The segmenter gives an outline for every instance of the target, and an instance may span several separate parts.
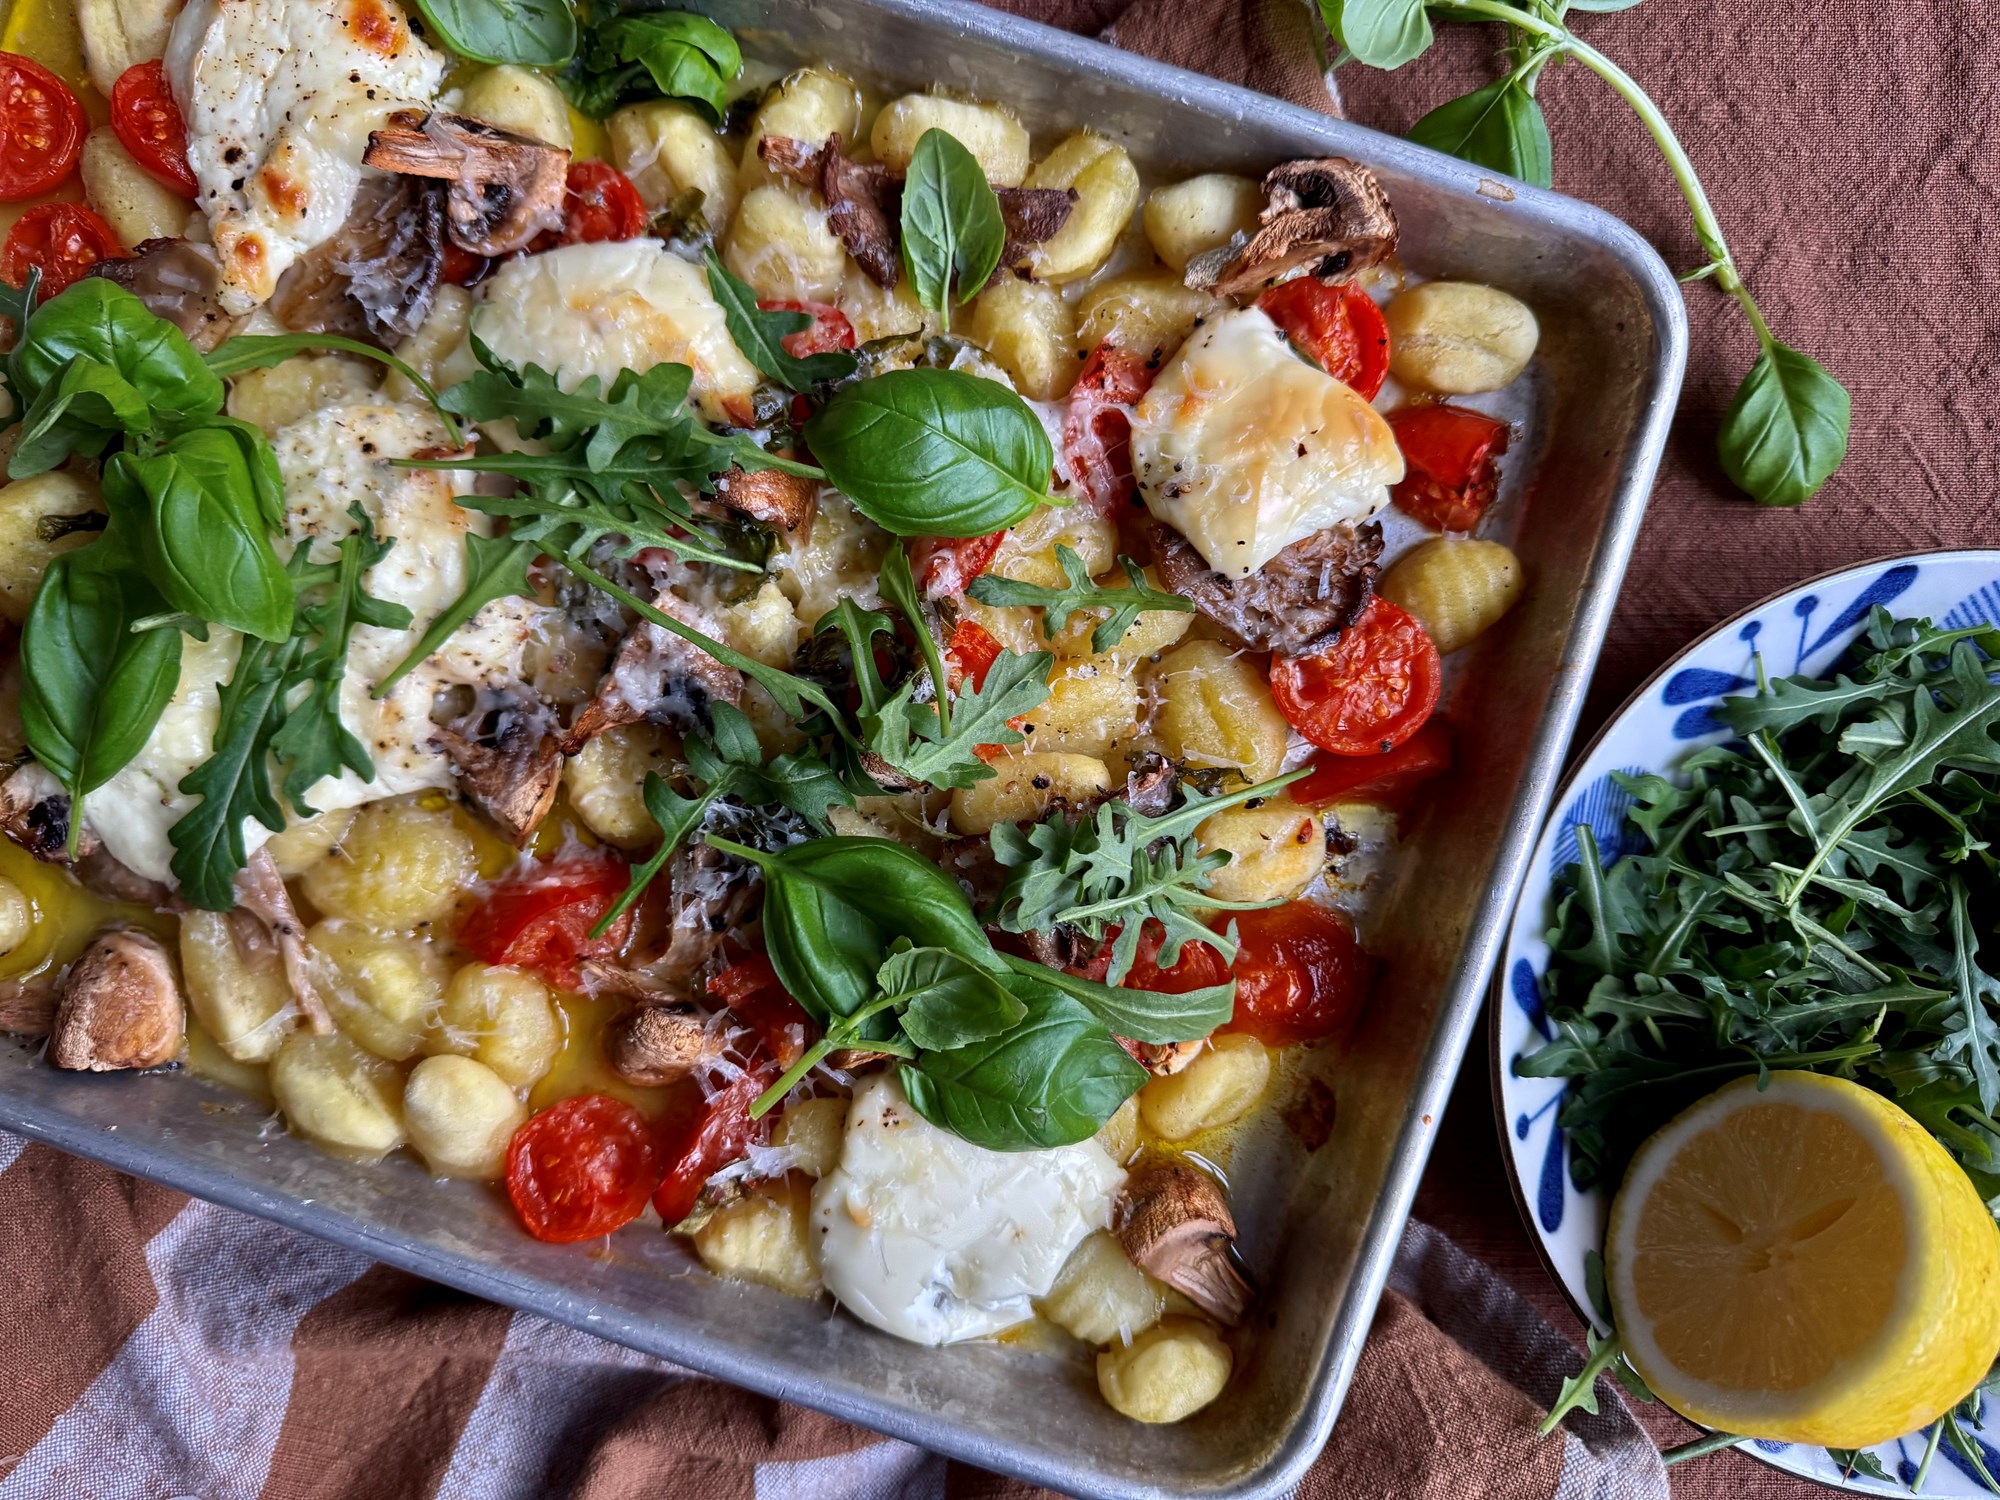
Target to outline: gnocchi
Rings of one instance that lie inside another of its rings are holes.
[[[1030,167],[1030,142],[1028,132],[1011,112],[998,105],[968,102],[938,94],[910,94],[892,101],[878,113],[870,133],[870,145],[875,158],[899,173],[906,171],[920,139],[930,129],[941,129],[956,139],[979,163],[990,184],[996,187],[1022,186]]]
[[[1141,612],[1105,655],[1117,661],[1128,664],[1161,653],[1184,638],[1197,618],[1192,610],[1150,610]],[[1074,612],[1061,630],[1052,636],[1041,630],[1036,644],[1063,657],[1085,657],[1094,654],[1093,635],[1111,612],[1100,608]],[[1112,588],[1128,587],[1129,581],[1121,567],[1099,574],[1094,581],[1101,586]],[[1156,567],[1149,566],[1141,573],[1148,587],[1167,592]]]
[[[1150,360],[1163,361],[1172,356],[1201,322],[1225,306],[1207,293],[1186,287],[1177,276],[1153,270],[1106,278],[1089,286],[1077,300],[1077,346],[1089,350],[1106,341]]]
[[[1028,750],[1069,753],[1109,760],[1113,747],[1132,738],[1138,711],[1138,686],[1129,663],[1109,655],[1061,661],[1052,673],[1049,697],[1024,722]]]
[[[190,209],[187,201],[166,187],[139,165],[108,127],[99,127],[85,138],[78,167],[87,199],[109,225],[120,243],[129,249],[150,239],[180,237],[187,225]]]
[[[1113,1409],[1134,1420],[1154,1424],[1180,1422],[1216,1400],[1227,1383],[1233,1362],[1229,1348],[1212,1326],[1194,1317],[1165,1318],[1126,1344],[1099,1353],[1095,1367],[1100,1393]]]
[[[1117,553],[1117,533],[1113,522],[1085,505],[1042,507],[1008,532],[991,562],[990,571],[999,576],[1049,587],[1061,587],[1068,582],[1054,549],[1061,544],[1076,552],[1093,577],[1113,567]]]
[[[1003,272],[974,302],[968,332],[1007,373],[1020,393],[1034,400],[1054,400],[1067,393],[1079,369],[1074,350],[1075,332],[1070,305],[1053,287],[1020,279]]]
[[[1039,280],[1058,284],[1087,277],[1104,264],[1128,226],[1139,199],[1139,177],[1126,151],[1102,136],[1084,130],[1064,139],[1027,176],[1026,187],[1065,190],[1077,194],[1069,216],[1055,236],[1032,247],[1029,256],[1030,269]]]
[[[353,921],[337,918],[320,922],[307,932],[309,945],[332,969],[323,987],[326,1006],[340,1029],[369,1051],[391,1061],[403,1061],[416,1054],[443,999],[449,965],[427,942],[378,931]]]
[[[473,306],[472,296],[464,288],[442,284],[436,290],[430,311],[416,331],[396,345],[396,356],[427,380],[438,381],[440,364],[463,343]],[[415,403],[425,399],[418,387],[399,371],[391,370],[384,379],[380,390],[384,400]]]
[[[402,1077],[394,1065],[366,1051],[342,1034],[318,1035],[300,1030],[287,1038],[271,1061],[268,1080],[278,1105],[293,1126],[333,1152],[370,1160],[402,1146],[407,1139],[402,1114]]]
[[[816,1179],[828,1175],[838,1163],[847,1113],[847,1100],[836,1097],[817,1097],[796,1101],[787,1106],[773,1131],[772,1144],[790,1152],[792,1169]]]
[[[1222,901],[1281,901],[1299,897],[1324,868],[1326,857],[1325,829],[1318,815],[1281,796],[1217,812],[1195,830],[1203,851],[1225,850],[1231,860],[1209,876],[1208,894]]]
[[[321,913],[387,929],[408,929],[439,921],[448,915],[475,873],[476,857],[472,837],[456,825],[448,812],[405,800],[371,803],[357,813],[334,852],[308,869],[302,878],[305,895]]]
[[[95,485],[66,471],[56,470],[0,486],[0,615],[17,626],[25,621],[46,569],[55,558],[93,539],[103,527],[103,505]]]
[[[1057,752],[1015,751],[995,763],[996,776],[952,792],[950,807],[951,824],[964,834],[987,834],[999,823],[1033,821],[1060,803],[1083,805],[1110,790],[1110,772],[1104,761],[1086,755]]]
[[[1289,728],[1272,697],[1267,678],[1254,659],[1218,640],[1190,640],[1169,651],[1152,669],[1149,680],[1161,699],[1156,728],[1164,753],[1191,766],[1233,770],[1252,783],[1272,778],[1280,770],[1289,740]]]
[[[293,997],[276,943],[266,941],[261,950],[245,952],[227,915],[194,909],[183,916],[179,936],[179,952],[185,995],[192,1012],[218,1048],[233,1060],[242,1063],[266,1063],[276,1054],[296,1023]]]
[[[1179,274],[1196,255],[1226,245],[1236,234],[1253,232],[1266,199],[1261,185],[1252,179],[1228,174],[1206,174],[1154,189],[1147,197],[1141,216],[1147,237],[1159,259]]]
[[[501,64],[478,70],[463,84],[459,107],[463,113],[499,127],[570,151],[575,143],[567,101],[553,79],[545,73],[512,64]]]
[[[266,369],[247,372],[235,381],[226,405],[230,416],[253,423],[270,436],[321,409],[365,400],[375,392],[380,367],[372,362],[344,354],[298,354]]]
[[[1271,1066],[1268,1050],[1255,1038],[1241,1033],[1215,1036],[1207,1047],[1182,1071],[1151,1080],[1138,1092],[1140,1115],[1147,1128],[1162,1139],[1178,1142],[1233,1123],[1248,1113],[1270,1084]]]
[[[779,82],[755,112],[741,157],[740,178],[744,191],[779,180],[760,154],[759,143],[767,136],[789,137],[817,148],[835,133],[851,145],[859,139],[862,107],[861,92],[853,80],[827,69],[807,68],[795,71]]]
[[[844,248],[827,224],[825,210],[814,205],[799,191],[777,184],[750,189],[738,206],[723,255],[729,270],[751,285],[763,300],[828,301],[838,294],[848,265]]]
[[[704,1264],[718,1275],[759,1283],[796,1296],[813,1296],[820,1290],[820,1278],[808,1244],[809,1193],[801,1179],[787,1177],[774,1183],[760,1184],[711,1213],[693,1232],[692,1241]]]
[[[535,976],[516,968],[490,966],[477,962],[461,966],[450,978],[425,1043],[427,1051],[468,1056],[480,1062],[512,1088],[532,1087],[550,1071],[563,1045],[563,1026],[545,986]]]
[[[1524,302],[1498,289],[1473,283],[1432,281],[1405,290],[1388,304],[1384,314],[1390,333],[1391,371],[1399,381],[1439,394],[1473,394],[1501,389],[1518,377],[1534,354],[1539,340],[1538,321]]]
[[[32,934],[36,915],[33,904],[17,882],[0,876],[0,958],[6,957],[24,944]]]
[[[1083,1240],[1064,1265],[1048,1295],[1037,1305],[1040,1314],[1078,1339],[1094,1345],[1128,1342],[1158,1322],[1166,1306],[1163,1289],[1130,1261],[1116,1237],[1101,1230]]]
[[[1380,594],[1415,615],[1442,654],[1462,649],[1493,626],[1511,610],[1524,589],[1523,571],[1513,551],[1498,542],[1466,538],[1437,538],[1419,545],[1397,561],[1379,583]]]
[[[613,161],[629,177],[649,209],[663,209],[688,190],[701,192],[701,213],[711,231],[720,238],[729,230],[739,198],[737,165],[727,144],[692,107],[672,99],[629,105],[613,114],[606,125]]]
[[[306,820],[291,823],[268,840],[265,847],[282,877],[294,880],[331,853],[345,835],[355,816],[353,808],[328,811]]]
[[[437,1055],[418,1062],[405,1081],[402,1105],[409,1142],[436,1176],[491,1181],[501,1176],[511,1135],[529,1118],[525,1105],[496,1073],[473,1059],[452,1055]]]
[[[658,829],[643,801],[644,782],[649,773],[666,774],[672,767],[667,736],[659,726],[643,723],[617,726],[593,738],[563,765],[563,784],[573,808],[586,827],[600,839],[621,849],[638,849],[658,840]]]

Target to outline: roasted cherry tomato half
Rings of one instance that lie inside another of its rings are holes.
[[[997,554],[1007,532],[1000,532],[967,538],[918,538],[911,549],[912,570],[925,597],[935,600],[962,596],[973,580],[985,572]]]
[[[758,1097],[778,1078],[778,1064],[767,1061],[750,1068],[705,1099],[692,1116],[677,1126],[664,1130],[659,1141],[665,1168],[653,1200],[663,1222],[670,1227],[684,1220],[693,1209],[708,1178],[723,1167],[746,1156],[750,1145],[765,1140],[776,1117],[775,1112],[753,1121],[748,1112]]]
[[[788,354],[801,359],[817,354],[851,350],[856,347],[856,335],[851,323],[843,312],[832,305],[813,301],[760,299],[758,305],[761,310],[804,313],[813,319],[810,326],[795,333],[784,335],[779,342]]]
[[[1141,399],[1152,383],[1155,372],[1145,359],[1106,341],[1090,354],[1069,394],[1063,422],[1063,461],[1079,499],[1106,515],[1136,498],[1137,488],[1130,457],[1130,408]]]
[[[47,192],[67,180],[75,168],[87,128],[82,107],[71,89],[43,65],[17,54],[0,52],[0,201],[16,201]]]
[[[1406,804],[1417,786],[1449,769],[1452,762],[1451,736],[1442,721],[1432,717],[1408,739],[1383,754],[1359,757],[1321,754],[1312,760],[1308,776],[1291,786],[1288,794],[1301,805],[1319,808],[1339,803],[1368,803],[1398,808]]]
[[[811,1021],[807,1013],[783,986],[769,960],[764,955],[756,955],[735,964],[709,981],[706,992],[753,1032],[768,1056],[776,1059],[781,1067],[787,1067],[802,1055]]]
[[[1364,399],[1372,401],[1385,383],[1389,366],[1390,339],[1385,317],[1372,297],[1354,283],[1332,285],[1306,275],[1264,292],[1255,304],[1283,329],[1294,346],[1311,358],[1329,375],[1345,383]]]
[[[1003,649],[998,641],[981,626],[971,621],[962,619],[956,623],[945,652],[953,679],[950,685],[956,692],[962,679],[968,680],[975,689],[983,686],[986,676]]]
[[[459,946],[484,963],[528,969],[559,989],[576,990],[582,981],[578,965],[583,958],[614,956],[630,931],[631,913],[626,913],[599,939],[587,935],[624,892],[630,879],[626,862],[610,855],[580,855],[525,867],[500,879],[457,927]]]
[[[110,100],[112,127],[119,141],[145,170],[182,197],[194,200],[199,189],[188,159],[188,137],[184,121],[169,87],[161,61],[154,60],[130,66],[115,82]]]
[[[601,1237],[629,1223],[641,1213],[660,1178],[661,1159],[649,1124],[635,1107],[604,1095],[585,1095],[566,1099],[534,1115],[514,1133],[506,1154],[505,1189],[526,1230],[538,1240],[571,1243]]]
[[[93,211],[75,203],[40,204],[25,211],[8,233],[0,253],[0,280],[16,287],[24,286],[31,267],[41,271],[40,296],[45,299],[67,288],[102,260],[122,258],[124,251],[111,227]]]
[[[1497,495],[1499,476],[1497,460],[1507,447],[1510,431],[1507,423],[1465,407],[1447,404],[1399,408],[1386,418],[1405,459],[1406,475],[1392,490],[1392,501],[1409,516],[1436,530],[1464,532],[1475,528]]]
[[[1123,982],[1123,987],[1173,994],[1183,994],[1226,983],[1230,976],[1230,966],[1213,946],[1200,941],[1187,941],[1182,944],[1175,963],[1169,968],[1162,969],[1158,963],[1165,933],[1164,927],[1156,918],[1147,918],[1141,930],[1139,944],[1133,966]]]
[[[1338,756],[1374,756],[1386,753],[1414,736],[1435,709],[1441,687],[1441,663],[1438,649],[1411,614],[1378,596],[1354,625],[1343,631],[1333,646],[1313,657],[1273,657],[1269,673],[1274,699],[1282,714],[1309,742]]]
[[[601,160],[574,162],[567,171],[564,224],[554,241],[556,245],[629,240],[641,236],[649,220],[643,199],[629,179],[621,172]]]
[[[489,274],[495,263],[494,259],[465,250],[447,238],[443,245],[439,276],[441,281],[447,284],[468,287],[476,284]]]
[[[1372,965],[1345,917],[1311,901],[1295,901],[1278,907],[1234,913],[1239,949],[1232,969],[1238,985],[1233,1017],[1227,1029],[1247,1033],[1274,1047],[1341,1035],[1349,1029],[1367,999]]]

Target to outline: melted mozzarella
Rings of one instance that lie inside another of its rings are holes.
[[[1389,503],[1389,486],[1404,477],[1403,459],[1387,423],[1352,389],[1294,354],[1284,334],[1263,311],[1250,307],[1217,318],[1195,333],[1143,397],[1134,413],[1131,448],[1135,473],[1151,514],[1181,531],[1217,571],[1240,578],[1260,568],[1285,547],[1329,526],[1366,519]]]
[[[1107,1225],[1123,1171],[1095,1139],[1055,1150],[1007,1152],[988,1151],[926,1121],[910,1106],[892,1073],[863,1082],[852,1101],[838,1169],[817,1184],[811,1207],[824,1282],[838,1300],[866,1322],[905,1339],[935,1345],[995,1334],[1033,1317],[1032,1300],[1046,1295],[1072,1250],[1088,1234]]]
[[[367,402],[322,410],[278,431],[273,443],[285,486],[287,541],[311,546],[314,561],[334,561],[337,541],[355,529],[348,507],[357,502],[392,548],[365,576],[371,593],[411,609],[412,623],[406,629],[354,628],[341,693],[341,719],[369,750],[376,776],[366,783],[349,770],[314,785],[307,801],[322,812],[452,782],[449,762],[431,747],[433,695],[452,685],[492,686],[521,676],[523,648],[551,612],[522,598],[494,600],[381,701],[370,698],[371,687],[404,659],[430,621],[461,592],[465,579],[465,533],[491,531],[488,518],[457,507],[452,497],[470,491],[470,474],[394,468],[388,460],[446,447],[445,434],[427,408]],[[86,798],[86,819],[117,859],[144,876],[170,882],[170,828],[197,799],[177,789],[182,779],[210,755],[219,714],[219,693],[240,655],[240,638],[231,631],[211,630],[208,643],[185,639],[180,684],[146,746],[116,777]],[[246,847],[254,851],[270,833],[253,821],[245,825]]]
[[[190,0],[171,30],[165,59],[168,78],[187,125],[190,163],[223,269],[222,301],[229,312],[244,313],[271,296],[279,278],[298,256],[331,237],[352,210],[369,133],[398,108],[423,108],[439,88],[446,58],[416,37],[394,0]]]
[[[645,239],[579,244],[505,262],[485,284],[470,329],[501,358],[518,369],[532,363],[555,373],[562,389],[571,390],[593,375],[607,388],[622,369],[645,372],[660,363],[683,363],[693,370],[692,391],[702,415],[711,422],[747,425],[751,419],[750,396],[760,377],[729,336],[723,314],[700,269],[668,251],[659,240]],[[450,384],[476,371],[469,336],[442,367],[440,384]]]

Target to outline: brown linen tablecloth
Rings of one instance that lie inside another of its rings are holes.
[[[1033,1492],[799,1409],[750,1396],[32,1145],[0,1140],[0,1496],[345,1496],[1022,1496]],[[1707,286],[1689,289],[1694,338],[1683,408],[1586,716],[1586,732],[1676,647],[1739,606],[1820,570],[1895,551],[1985,541],[1996,467],[1992,387],[2000,336],[1990,304],[2000,204],[1995,115],[2000,9],[1965,1],[1784,0],[1758,7],[1650,0],[1634,11],[1581,18],[1591,37],[1656,93],[1690,145],[1745,271],[1780,334],[1823,359],[1855,392],[1854,451],[1825,492],[1801,512],[1760,512],[1727,489],[1712,453],[1716,421],[1754,349],[1739,317]],[[1437,1237],[1414,1233],[1339,1428],[1301,1495],[1351,1500],[1550,1496],[1570,1463],[1563,1493],[1657,1494],[1657,1468],[1590,1468],[1591,1456],[1526,1437],[1549,1350],[1501,1288]],[[1297,0],[1001,0],[1010,9],[1329,108]],[[1419,1215],[1493,1267],[1572,1339],[1578,1326],[1537,1262],[1505,1185],[1481,1041],[1468,1059],[1419,1201]],[[1686,216],[1655,151],[1621,103],[1575,67],[1544,78],[1560,186],[1620,213],[1680,265],[1697,263]],[[1489,73],[1492,31],[1454,28],[1430,57],[1393,76],[1345,68],[1339,84],[1350,116],[1393,131]],[[1675,1496],[1763,1500],[1822,1493],[1728,1452],[1670,1471]],[[1686,1425],[1652,1407],[1640,1416],[1663,1445],[1691,1437]]]

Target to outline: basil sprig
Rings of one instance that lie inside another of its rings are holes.
[[[1730,480],[1762,505],[1797,507],[1820,489],[1845,458],[1851,419],[1850,394],[1822,364],[1776,338],[1741,274],[1690,159],[1658,106],[1621,67],[1573,33],[1563,18],[1563,10],[1605,11],[1629,8],[1639,0],[1595,0],[1566,7],[1505,0],[1317,0],[1324,23],[1352,57],[1371,67],[1395,70],[1426,52],[1434,39],[1430,20],[1503,22],[1510,30],[1507,76],[1432,110],[1411,128],[1410,139],[1546,188],[1552,184],[1552,145],[1535,84],[1550,63],[1572,58],[1604,81],[1629,104],[1659,146],[1690,209],[1706,262],[1681,277],[1685,281],[1709,278],[1739,304],[1757,339],[1758,355],[1724,417],[1718,433],[1718,455]]]
[[[978,161],[966,147],[943,129],[931,128],[919,139],[909,164],[902,194],[900,222],[903,263],[921,305],[936,315],[942,328],[949,332],[951,305],[969,302],[993,275],[1004,249],[1006,230],[999,202]]]
[[[841,388],[806,424],[803,435],[828,478],[865,516],[894,535],[960,538],[987,535],[1019,523],[1047,499],[1054,455],[1048,433],[1027,403],[999,383],[960,371],[914,368],[885,373]]]

